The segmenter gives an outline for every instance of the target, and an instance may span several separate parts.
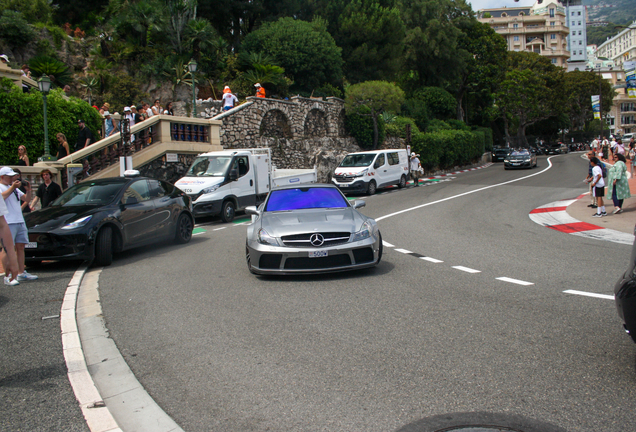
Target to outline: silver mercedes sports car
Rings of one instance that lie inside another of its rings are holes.
[[[246,207],[246,213],[252,216],[252,223],[247,227],[246,258],[248,269],[255,274],[287,274],[331,272],[365,268],[375,266],[380,262],[382,254],[382,240],[376,221],[359,213],[356,209],[363,207],[366,202],[357,199],[352,206],[336,186],[324,184],[289,186],[272,190],[260,207]]]

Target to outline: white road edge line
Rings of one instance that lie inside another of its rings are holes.
[[[217,231],[222,230],[227,228],[225,227],[220,227],[222,228],[217,228],[213,229],[213,231]]]
[[[192,236],[201,235],[201,234],[205,234],[205,232],[199,232],[197,233],[193,233]]]
[[[434,263],[444,263],[442,262],[444,261],[429,257],[420,257],[420,259],[428,261]]]
[[[534,283],[520,280],[510,278],[506,277],[497,277],[499,278],[495,278],[498,280],[515,284],[526,286],[534,285]]]
[[[469,268],[462,266],[452,266],[452,268],[469,273],[481,273],[481,271]]]
[[[429,206],[454,199],[493,188],[513,183],[533,177],[541,174],[549,170],[552,166],[550,159],[548,157],[548,167],[543,170],[533,174],[523,177],[505,182],[484,187],[442,199],[413,207],[409,208],[396,212],[383,216],[374,219],[378,221],[392,217],[397,215]]]
[[[564,293],[583,296],[598,298],[606,299],[610,300],[614,300],[614,296],[613,295],[609,295],[593,293],[586,292],[574,290],[565,290]]]

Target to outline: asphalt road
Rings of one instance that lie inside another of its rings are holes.
[[[186,431],[430,431],[442,429],[449,418],[461,419],[466,424],[504,424],[522,431],[635,431],[635,346],[623,332],[612,300],[564,294],[567,289],[611,295],[614,282],[627,266],[631,247],[568,235],[534,224],[527,215],[536,207],[587,192],[582,180],[588,165],[576,153],[551,158],[552,166],[541,156],[538,169],[505,172],[500,164],[455,176],[450,181],[368,197],[364,213],[377,219],[387,245],[381,265],[366,271],[316,276],[261,278],[249,274],[244,261],[245,225],[207,222],[189,245],[156,247],[124,253],[102,272],[99,282],[102,308],[109,332],[135,374],[157,403]]]

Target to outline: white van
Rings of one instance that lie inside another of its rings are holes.
[[[406,150],[392,149],[388,150],[380,150],[351,153],[346,156],[335,170],[331,181],[344,192],[365,192],[371,195],[375,193],[377,188],[381,188],[396,185],[401,188],[405,187],[409,175],[408,156]]]

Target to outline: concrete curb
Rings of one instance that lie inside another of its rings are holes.
[[[78,270],[69,284],[65,295],[61,316],[63,348],[68,370],[69,380],[91,432],[121,432],[125,431],[156,432],[182,432],[181,428],[158,406],[135,377],[108,333],[99,300],[98,283],[102,268],[88,270],[85,264]]]

